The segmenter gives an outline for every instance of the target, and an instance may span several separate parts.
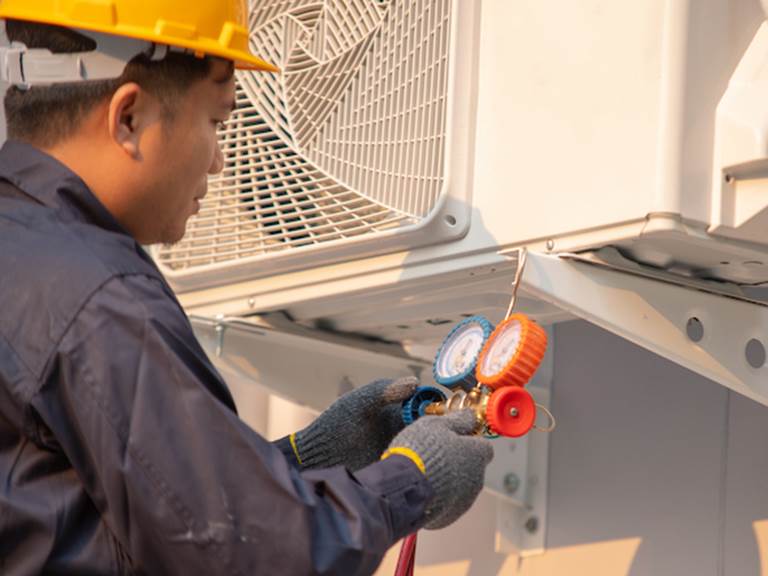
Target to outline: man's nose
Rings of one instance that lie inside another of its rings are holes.
[[[217,143],[215,150],[214,157],[208,171],[209,175],[214,175],[219,174],[223,170],[224,164],[224,156],[221,148]]]

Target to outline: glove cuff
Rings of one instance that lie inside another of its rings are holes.
[[[414,462],[422,474],[426,476],[426,469],[423,461],[419,455],[416,452],[409,448],[403,447],[392,447],[385,451],[381,457],[381,461],[395,454],[405,456]]]
[[[303,465],[302,459],[297,447],[296,442],[296,433],[294,433],[289,436],[289,442],[295,456],[299,464],[299,465]]]
[[[326,468],[338,465],[343,463],[339,450],[338,443],[332,430],[310,424],[307,428],[291,435],[291,445],[301,466],[305,468]]]

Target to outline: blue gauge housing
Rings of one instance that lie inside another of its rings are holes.
[[[424,415],[426,407],[430,404],[446,400],[446,396],[442,391],[437,388],[429,386],[422,386],[417,388],[413,395],[408,399],[403,402],[401,414],[404,424],[408,425],[412,424],[415,420]]]
[[[455,325],[446,337],[438,350],[433,363],[433,375],[436,382],[441,385],[450,388],[458,386],[467,389],[476,386],[475,370],[480,352],[493,331],[494,327],[484,316],[476,315],[467,318]],[[474,357],[467,361],[461,370],[447,374],[443,368],[449,361],[449,356],[456,353],[455,346],[463,332],[475,332],[473,346]]]

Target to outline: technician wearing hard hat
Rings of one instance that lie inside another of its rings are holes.
[[[246,0],[153,0],[0,0],[7,35],[0,51],[0,77],[13,84],[5,100],[9,139],[0,152],[0,415],[0,573],[11,576],[44,573],[99,574],[370,574],[392,543],[423,526],[438,529],[466,512],[478,493],[491,450],[486,440],[469,436],[475,425],[473,413],[423,418],[404,430],[398,415],[399,403],[414,392],[415,379],[376,382],[343,396],[307,428],[272,445],[239,420],[228,389],[200,347],[177,300],[141,244],[178,242],[206,190],[207,175],[221,171],[224,162],[215,130],[234,108],[234,67],[275,72],[275,67],[248,52]]]

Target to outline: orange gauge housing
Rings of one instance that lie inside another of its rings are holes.
[[[506,437],[519,437],[525,435],[533,427],[536,417],[536,405],[530,393],[522,387],[514,386],[495,390],[489,398],[486,410],[486,422],[491,432]]]
[[[547,335],[543,328],[525,314],[514,314],[497,326],[486,342],[478,358],[476,369],[476,378],[481,384],[497,389],[508,386],[524,386],[531,378],[538,368],[546,351]],[[508,349],[516,345],[514,352]],[[501,359],[494,360],[500,353]]]

